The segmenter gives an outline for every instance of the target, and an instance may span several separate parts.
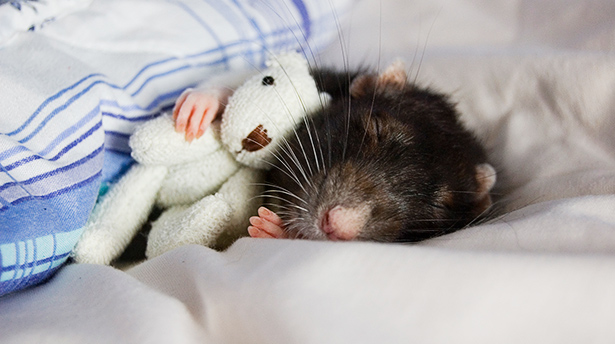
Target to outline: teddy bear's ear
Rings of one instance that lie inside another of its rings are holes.
[[[351,96],[355,98],[359,98],[366,95],[376,93],[381,95],[394,94],[404,89],[407,84],[407,76],[404,63],[398,60],[387,67],[383,72],[378,75],[360,75],[355,78],[351,84],[350,89]]]
[[[332,96],[329,94],[325,92],[320,92],[319,95],[321,105],[323,108],[327,106],[332,99]]]

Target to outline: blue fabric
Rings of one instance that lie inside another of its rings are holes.
[[[128,139],[135,126],[172,108],[175,99],[185,89],[219,71],[262,66],[268,54],[280,50],[297,49],[315,52],[335,38],[337,33],[335,17],[347,9],[349,1],[311,0],[275,0],[259,2],[232,0],[214,0],[156,1],[92,1],[88,8],[57,19],[53,23],[33,32],[21,33],[0,51],[0,230],[0,295],[38,283],[48,278],[65,262],[78,239],[99,194],[105,192],[109,182],[118,178],[132,162],[129,155]],[[120,13],[143,21],[137,38],[128,27],[114,28],[112,19]],[[109,31],[99,30],[107,24]],[[183,32],[173,27],[186,27]]]

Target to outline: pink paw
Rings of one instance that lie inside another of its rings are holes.
[[[283,222],[278,215],[264,207],[260,207],[258,210],[258,216],[254,216],[250,218],[251,226],[248,227],[248,232],[252,238],[289,238],[283,228]]]
[[[180,96],[176,102],[173,111],[173,118],[176,123],[176,132],[185,132],[185,139],[190,142],[195,138],[201,137],[210,124],[214,120],[221,109],[220,96],[215,90],[206,91],[202,91],[191,89],[186,89]]]

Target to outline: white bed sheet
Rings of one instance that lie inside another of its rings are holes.
[[[344,27],[346,51],[353,64],[364,58],[376,65],[379,56],[382,65],[399,55],[412,62],[410,70],[419,71],[417,81],[451,93],[469,125],[485,143],[499,173],[496,208],[500,214],[496,220],[416,245],[241,239],[223,254],[200,246],[185,246],[123,272],[110,267],[87,265],[67,265],[48,284],[0,298],[0,340],[9,343],[141,343],[362,343],[454,343],[611,343],[615,341],[615,139],[615,53],[615,4],[607,1],[553,3],[549,1],[413,1],[384,1],[376,2],[363,1],[357,8],[350,28]],[[324,60],[344,64],[334,48]]]

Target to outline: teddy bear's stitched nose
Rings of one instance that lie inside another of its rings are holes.
[[[267,134],[267,130],[262,125],[258,125],[247,137],[242,140],[242,144],[243,150],[250,152],[258,151],[268,145],[272,140]]]

